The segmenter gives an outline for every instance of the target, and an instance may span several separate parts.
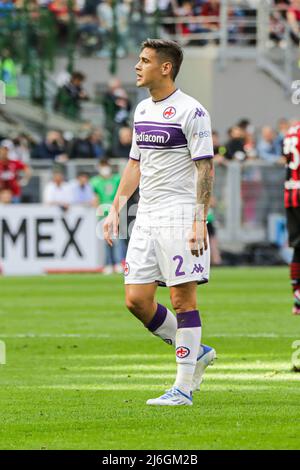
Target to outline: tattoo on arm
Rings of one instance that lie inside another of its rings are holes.
[[[209,207],[212,192],[214,172],[213,158],[206,159],[195,161],[197,168],[198,173],[197,182],[197,207],[200,208],[201,219],[206,219]],[[197,209],[197,215],[199,212]]]

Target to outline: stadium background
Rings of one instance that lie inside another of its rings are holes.
[[[103,242],[97,239],[99,228],[93,201],[87,207],[69,199],[63,209],[45,201],[45,189],[55,169],[63,173],[66,181],[72,184],[81,170],[90,177],[97,175],[99,162],[108,159],[115,174],[120,174],[126,163],[130,146],[132,117],[135,104],[148,94],[144,90],[136,90],[134,69],[141,41],[147,37],[175,38],[184,48],[185,61],[178,79],[178,86],[198,99],[210,112],[214,130],[216,176],[212,214],[221,260],[216,253],[215,263],[227,266],[280,265],[284,267],[259,269],[213,268],[214,285],[207,287],[207,298],[202,299],[207,336],[221,351],[221,365],[208,378],[204,396],[203,432],[209,428],[213,436],[200,442],[196,430],[192,426],[192,438],[183,440],[184,448],[298,448],[295,415],[298,379],[290,374],[292,346],[299,330],[290,319],[290,297],[287,265],[291,254],[287,247],[283,201],[284,163],[282,156],[283,131],[299,116],[299,40],[286,12],[298,2],[265,0],[215,1],[197,0],[93,1],[1,0],[0,7],[1,78],[3,82],[0,109],[0,145],[9,152],[9,158],[22,161],[31,172],[29,181],[20,171],[21,195],[17,197],[9,190],[0,190],[0,258],[2,274],[77,273],[73,276],[29,277],[1,277],[1,339],[6,342],[8,363],[0,371],[3,381],[2,404],[6,406],[7,431],[2,438],[1,448],[111,448],[177,448],[170,434],[176,418],[164,413],[161,426],[169,431],[159,441],[151,430],[153,418],[144,413],[143,402],[150,390],[158,390],[162,379],[173,373],[160,346],[149,339],[144,341],[138,325],[125,313],[122,300],[122,278],[116,274],[104,277],[105,253]],[[137,393],[141,412],[146,420],[142,427],[146,440],[141,444],[134,433],[139,423],[132,406]],[[100,367],[103,346],[110,352],[113,374]],[[82,87],[82,95],[69,84],[74,71]],[[111,395],[116,401],[115,417],[109,410]],[[246,411],[245,393],[256,403]],[[223,410],[221,417],[214,414],[216,399]],[[123,440],[117,423],[127,432],[128,439]],[[131,346],[117,330],[132,338]],[[100,440],[98,425],[100,421],[104,434]],[[225,436],[228,425],[232,428],[232,436]],[[120,247],[119,260],[126,249],[125,244]],[[182,416],[183,422],[189,427],[189,416]],[[211,417],[216,418],[217,426],[211,426]],[[139,354],[135,353],[133,341],[137,342]],[[273,426],[265,427],[270,415]],[[62,402],[66,409],[57,411]],[[78,273],[95,272],[93,276]],[[30,405],[33,394],[37,401]],[[149,365],[152,356],[155,368]]]

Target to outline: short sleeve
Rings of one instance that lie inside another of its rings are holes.
[[[21,161],[17,160],[16,163],[17,161],[16,169],[22,171],[22,170],[26,170],[27,169],[27,165],[26,165]]]
[[[46,186],[44,190],[43,198],[43,202],[46,204],[51,204],[53,201],[53,187],[50,181]]]
[[[200,107],[195,107],[189,115],[184,127],[184,132],[187,140],[188,148],[190,152],[191,157],[194,161],[207,158],[212,158],[214,154],[213,149],[212,134],[210,117],[207,111]]]
[[[135,128],[133,128],[132,144],[129,156],[129,158],[134,160],[139,161],[140,159],[140,151],[138,146],[136,142],[136,137]]]

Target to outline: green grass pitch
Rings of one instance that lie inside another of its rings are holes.
[[[145,400],[159,395],[172,384],[175,372],[174,349],[151,335],[125,308],[122,276],[80,275],[0,279],[0,339],[6,343],[7,363],[0,366],[0,449],[179,449],[300,449],[300,374],[291,372],[292,343],[300,338],[300,317],[291,316],[292,303],[287,268],[225,268],[213,269],[210,284],[198,288],[199,302],[203,323],[203,341],[217,349],[218,361],[207,371],[201,393],[194,394],[194,407],[167,408],[146,407]],[[158,292],[159,301],[170,307],[168,290],[160,288]]]

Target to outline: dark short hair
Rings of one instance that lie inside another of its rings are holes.
[[[98,161],[98,165],[101,166],[110,165],[110,163],[108,159],[106,158],[104,158]]]
[[[172,79],[175,80],[177,76],[181,66],[183,59],[183,53],[182,49],[176,42],[171,40],[153,39],[148,38],[148,39],[141,43],[141,50],[148,48],[154,49],[160,57],[164,60],[170,61],[172,64]]]
[[[74,71],[71,76],[71,79],[76,79],[81,81],[85,80],[85,76],[82,72],[78,71]]]
[[[78,172],[76,174],[77,178],[83,176],[87,177],[88,178],[90,177],[90,173],[89,175],[88,171],[82,170],[78,170]]]

